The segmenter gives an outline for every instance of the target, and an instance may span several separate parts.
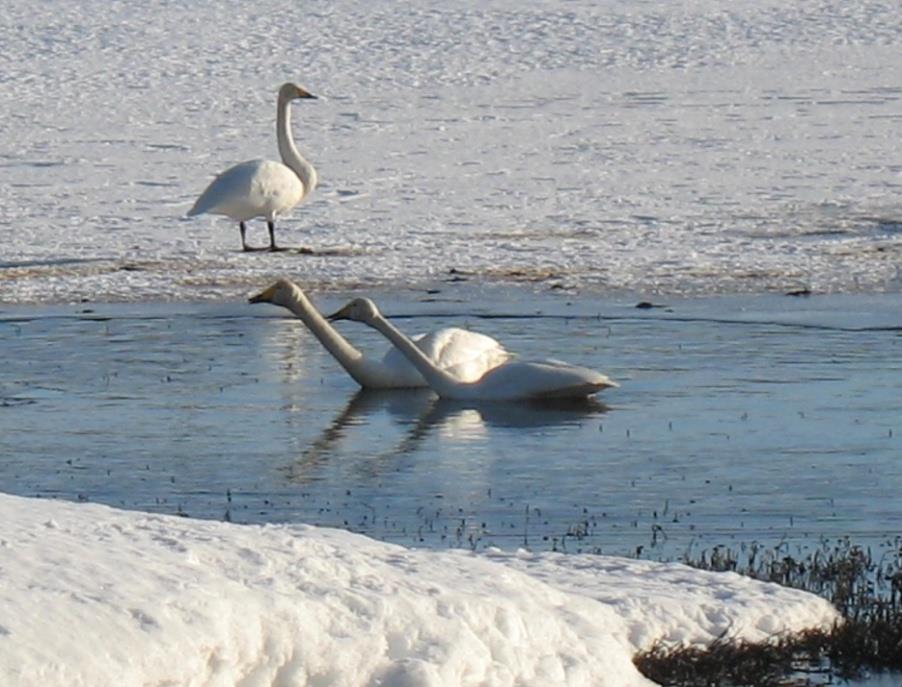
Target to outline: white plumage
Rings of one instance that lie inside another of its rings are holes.
[[[295,207],[317,186],[317,175],[313,166],[301,156],[294,143],[290,121],[290,102],[295,99],[316,97],[295,84],[287,83],[280,88],[277,104],[277,140],[282,162],[267,160],[254,160],[241,163],[226,170],[215,178],[197,200],[187,215],[192,216],[204,213],[223,215],[239,222],[243,251],[251,250],[246,241],[246,221],[259,217],[266,219],[270,237],[269,251],[279,250],[275,243],[274,226],[276,218]]]
[[[487,371],[509,360],[511,356],[498,341],[486,335],[455,327],[447,327],[425,334],[414,335],[411,339],[422,352],[427,357],[439,368],[459,380],[468,382],[477,380]],[[403,370],[404,376],[413,373],[419,387],[427,387],[427,382],[400,350],[392,346],[383,357],[382,362],[393,375],[397,375]]]
[[[348,342],[319,312],[297,285],[285,279],[281,279],[249,300],[254,303],[266,302],[285,307],[299,317],[339,363],[362,387],[371,389],[420,388],[427,386],[426,380],[399,350],[393,347],[380,359],[367,357]],[[478,379],[489,369],[509,360],[510,354],[495,340],[488,336],[458,328],[445,328],[415,338],[416,345],[433,363],[452,377],[466,381]]]
[[[446,399],[485,401],[519,401],[572,398],[583,398],[616,384],[605,375],[595,370],[554,360],[530,361],[508,361],[487,370],[477,379],[470,381],[461,381],[440,368],[431,360],[407,337],[382,316],[375,304],[370,299],[360,298],[352,301],[330,317],[331,320],[348,319],[364,323],[382,333],[417,369],[436,393]]]

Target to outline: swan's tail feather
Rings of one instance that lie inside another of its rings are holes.
[[[188,217],[194,216],[208,212],[214,204],[210,203],[206,193],[204,193],[197,199],[191,209],[186,213]]]

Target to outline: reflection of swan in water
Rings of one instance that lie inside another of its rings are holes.
[[[366,418],[386,409],[392,416],[403,418],[416,418],[427,412],[435,399],[434,395],[427,389],[403,391],[363,389],[357,392],[313,442],[304,450],[299,458],[287,467],[287,473],[290,481],[306,482],[319,466],[325,463],[335,452],[336,446],[352,427],[368,423]]]
[[[361,387],[372,389],[423,388],[428,386],[422,376],[400,351],[392,346],[382,359],[365,356],[348,342],[320,313],[297,285],[287,279],[281,279],[250,299],[250,303],[269,303],[287,308],[303,321],[307,327],[337,361]],[[478,379],[488,370],[508,360],[511,356],[500,343],[485,335],[454,327],[447,327],[417,338],[415,344],[437,366],[457,379],[468,381]]]
[[[384,335],[413,364],[439,396],[448,399],[482,401],[520,401],[583,398],[617,384],[601,373],[591,369],[554,360],[530,361],[508,361],[489,369],[475,381],[462,381],[453,377],[433,363],[416,345],[381,314],[372,300],[357,297],[331,316],[330,320],[348,319],[366,324]]]
[[[362,466],[366,472],[375,475],[382,474],[397,458],[415,453],[426,438],[435,432],[440,432],[444,440],[459,443],[471,443],[484,437],[493,430],[525,430],[573,425],[606,412],[607,406],[595,399],[556,400],[553,404],[539,401],[515,404],[499,403],[478,403],[437,398],[430,390],[402,391],[393,390],[361,390],[352,398],[333,420],[286,470],[289,481],[307,482],[313,479],[316,471],[338,453],[338,444],[357,426],[367,427],[378,413],[387,412],[395,425],[408,429],[400,442],[379,452],[375,445]]]

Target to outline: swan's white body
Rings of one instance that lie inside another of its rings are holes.
[[[286,83],[281,88],[278,96],[276,129],[278,146],[282,162],[267,160],[252,160],[233,166],[216,177],[197,200],[187,215],[192,216],[204,213],[223,215],[239,222],[243,249],[250,250],[245,240],[245,221],[260,217],[267,219],[270,234],[270,249],[275,251],[274,224],[276,218],[295,207],[316,187],[318,178],[315,169],[297,150],[291,133],[290,102],[295,99],[316,97],[294,84]]]
[[[217,214],[227,216],[237,221],[246,221],[260,216],[272,222],[281,214],[297,205],[307,194],[307,189],[296,173],[283,163],[270,160],[252,160],[233,166],[218,176],[197,200],[188,214],[192,216],[203,213]]]
[[[368,299],[356,299],[334,314],[331,319],[349,319],[365,323],[380,332],[414,364],[433,390],[443,398],[458,400],[491,401],[521,401],[572,398],[583,398],[617,384],[601,373],[591,369],[554,360],[532,361],[509,361],[488,370],[477,380],[467,382],[455,378],[439,368],[407,337],[382,316],[373,302]]]
[[[267,302],[287,308],[301,319],[332,355],[361,387],[371,389],[420,388],[428,386],[426,380],[399,350],[393,347],[380,359],[367,357],[349,343],[319,312],[297,285],[283,278],[253,298],[250,302]],[[490,337],[458,328],[444,328],[417,338],[416,346],[432,363],[454,378],[468,381],[480,378],[487,370],[508,360],[511,356],[499,343]]]

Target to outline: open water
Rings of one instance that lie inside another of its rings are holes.
[[[102,305],[6,309],[0,316],[0,477],[4,491],[26,495],[96,501],[129,508],[245,522],[292,521],[349,528],[379,539],[426,547],[514,547],[622,553],[662,559],[756,542],[796,553],[842,537],[887,550],[898,546],[902,481],[902,346],[896,297],[720,298],[671,302],[667,308],[637,310],[633,303],[489,291],[478,294],[451,291],[419,300],[386,301],[386,312],[411,334],[454,323],[491,334],[525,357],[552,356],[601,369],[623,385],[588,403],[562,407],[439,402],[430,391],[362,393],[298,321],[279,308],[238,303]],[[342,330],[364,350],[381,352],[385,344],[360,325],[342,322]],[[341,304],[330,296],[323,309]]]

